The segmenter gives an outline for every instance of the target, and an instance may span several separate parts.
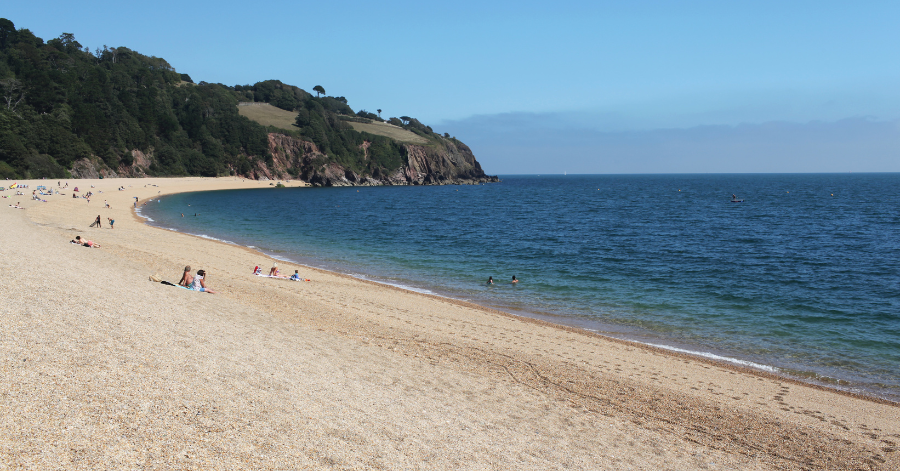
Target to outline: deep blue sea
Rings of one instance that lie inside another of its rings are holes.
[[[170,195],[141,209],[154,225],[250,246],[275,257],[404,287],[465,300],[563,324],[579,326],[612,335],[773,369],[786,375],[900,400],[900,174],[801,174],[705,175],[606,175],[504,176],[501,183],[471,186],[258,189]],[[745,202],[731,203],[732,193]],[[509,283],[514,274],[521,282]]]

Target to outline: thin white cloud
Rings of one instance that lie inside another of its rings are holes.
[[[757,173],[804,172],[900,172],[900,121],[865,118],[851,118],[833,121],[813,121],[802,123],[775,121],[756,124],[718,125],[627,131],[603,131],[590,127],[574,127],[566,115],[510,113],[481,116],[445,123],[437,128],[458,137],[471,147],[487,172],[500,174],[581,173]]]

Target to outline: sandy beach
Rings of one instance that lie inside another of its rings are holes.
[[[148,226],[133,213],[133,202],[184,191],[270,187],[270,183],[229,178],[144,179],[68,180],[69,187],[41,202],[30,199],[37,184],[55,188],[57,181],[19,181],[29,189],[0,192],[0,214],[0,362],[0,469],[885,469],[900,469],[900,409],[896,404],[809,385],[768,374],[656,349],[316,269],[279,262],[282,273],[299,272],[309,283],[252,276],[253,266],[271,267],[272,260],[253,250]],[[152,274],[177,283],[184,266],[205,270],[213,296],[149,281]],[[77,234],[100,244],[99,249],[69,243]],[[95,193],[90,201],[71,198],[74,187]],[[88,228],[99,213],[103,228]]]

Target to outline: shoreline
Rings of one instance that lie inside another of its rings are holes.
[[[708,362],[712,365],[733,369],[742,373],[757,374],[770,379],[774,378],[858,398],[900,407],[898,396],[888,394],[880,395],[875,391],[860,387],[852,381],[834,377],[823,376],[811,370],[799,370],[799,374],[791,374],[789,370],[778,366],[760,363],[719,352],[700,350],[699,346],[675,342],[670,339],[650,331],[629,336],[628,332],[616,332],[590,328],[588,324],[608,325],[598,321],[586,320],[582,323],[574,321],[570,324],[545,319],[553,316],[562,320],[574,320],[560,314],[535,312],[525,309],[515,310],[498,306],[490,306],[455,297],[450,293],[433,292],[429,289],[388,283],[346,273],[331,268],[314,266],[288,258],[280,258],[253,246],[248,246],[207,235],[197,234],[152,224],[154,220],[148,216],[141,215],[138,208],[133,208],[135,219],[156,230],[175,232],[199,239],[234,247],[239,247],[270,260],[300,266],[308,269],[419,295],[453,302],[461,306],[482,310],[489,313],[503,315],[544,324],[548,326],[572,330],[587,335],[595,335],[608,340],[622,342],[627,345],[694,360]],[[634,336],[650,336],[661,345],[630,338]],[[808,373],[824,380],[803,377],[803,373]],[[181,192],[171,192],[157,196],[170,196]],[[846,383],[846,386],[828,383]],[[191,193],[196,190],[184,190]]]
[[[150,226],[137,217],[127,200],[137,192],[147,200],[162,193],[231,188],[258,188],[266,183],[217,179],[78,180],[78,184],[102,186],[114,209],[101,211],[123,219],[114,231],[85,228],[101,205],[60,195],[41,204],[21,198],[25,211],[0,208],[6,231],[0,234],[0,255],[28,267],[58,267],[53,284],[46,283],[41,270],[14,270],[1,282],[4,306],[21,306],[6,313],[8,327],[0,342],[0,357],[5,358],[0,405],[10,413],[0,420],[0,461],[43,467],[74,463],[71,449],[81,449],[82,463],[163,463],[181,468],[276,463],[276,467],[403,467],[420,468],[481,467],[497,469],[599,468],[706,468],[709,464],[742,469],[829,467],[891,469],[900,462],[895,447],[900,438],[896,403],[500,311],[464,301],[427,294],[316,268],[313,283],[295,283],[241,275],[262,253],[249,248]],[[222,294],[209,296],[144,281],[156,270],[170,280],[186,263],[209,270],[209,284]],[[78,233],[95,238],[104,248],[86,251],[66,242]],[[115,192],[112,186],[153,183],[163,186]],[[82,435],[70,431],[86,428],[95,432]]]

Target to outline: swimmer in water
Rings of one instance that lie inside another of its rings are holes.
[[[493,280],[492,276],[489,276],[489,278],[487,282],[488,285],[489,283],[489,285],[493,284]]]
[[[511,283],[513,284],[517,284],[518,282],[518,281],[515,275],[514,276],[513,274]]]

